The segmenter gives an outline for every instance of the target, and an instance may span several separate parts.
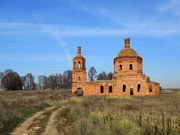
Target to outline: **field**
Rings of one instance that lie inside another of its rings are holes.
[[[156,97],[136,97],[132,96],[128,97],[122,97],[118,96],[110,97],[106,96],[98,97],[70,97],[70,91],[28,91],[6,92],[0,92],[0,134],[9,134],[19,125],[21,129],[26,129],[22,132],[37,134],[60,134],[75,135],[73,134],[82,135],[114,135],[153,134],[180,134],[180,90],[162,90],[161,95]],[[23,124],[25,125],[27,129],[23,128]],[[20,132],[12,132],[15,134]],[[28,116],[30,119],[28,120]]]

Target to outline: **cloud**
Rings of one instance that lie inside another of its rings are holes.
[[[177,16],[180,16],[180,0],[167,0],[169,1],[165,4],[160,5],[157,9],[158,11],[163,12],[170,12]]]
[[[42,54],[38,55],[40,54],[27,55],[27,53],[25,54],[26,53],[21,53],[21,54],[17,52],[18,53],[13,53],[8,55],[5,53],[3,54],[1,53],[2,58],[1,56],[0,59],[2,61],[25,61],[32,62],[30,61],[37,62],[47,62],[47,61],[49,62],[56,61],[54,62],[59,61],[63,61],[67,59],[62,55],[56,55],[48,54],[50,55],[46,54]]]
[[[72,58],[67,48],[67,45],[64,41],[60,40],[59,39],[59,44],[62,48],[64,51],[66,55],[69,67],[71,67],[72,63],[71,65],[72,61]]]
[[[21,34],[30,33],[38,33],[42,32],[42,29],[40,29],[41,25],[32,23],[28,23],[14,22],[4,22],[0,21],[0,34],[19,34],[23,33]]]
[[[67,43],[64,42],[63,39],[64,36],[61,34],[57,34],[59,33],[57,29],[49,25],[41,25],[43,29],[44,30],[53,36],[58,42],[58,43],[61,47],[66,55],[66,56],[68,63],[69,67],[71,67],[71,62],[72,64],[71,60],[72,62],[72,58],[68,50],[68,46]]]
[[[101,17],[102,19],[106,18],[106,20],[114,22],[117,29],[114,31],[118,32],[117,31],[121,34],[136,35],[151,36],[155,37],[156,36],[163,36],[175,34],[180,34],[180,18],[169,16],[168,13],[171,12],[175,13],[176,15],[179,14],[180,16],[180,1],[178,0],[170,0],[168,4],[166,6],[162,3],[159,5],[152,4],[151,7],[151,13],[144,11],[145,12],[140,12],[141,10],[145,10],[145,8],[140,9],[135,11],[134,13],[132,8],[129,12],[129,9],[125,10],[126,7],[120,7],[114,6],[116,7],[112,8],[107,7],[107,5],[103,7],[104,6],[97,5],[99,6],[93,5],[95,6],[89,5],[74,5],[77,9],[89,14],[93,15],[97,17]],[[167,11],[167,13],[165,14],[160,13],[159,11]]]
[[[164,20],[158,19],[159,17],[152,18],[145,21],[139,20],[134,17],[132,20],[124,22],[121,20],[126,20],[129,18],[120,18],[116,16],[118,15],[114,13],[108,9],[107,9],[100,7],[93,9],[88,9],[88,7],[86,7],[82,8],[83,11],[92,13],[94,15],[101,15],[118,23],[118,21],[120,25],[115,28],[109,27],[108,28],[102,27],[95,27],[68,25],[59,25],[35,23],[26,23],[8,22],[4,22],[0,21],[0,34],[23,34],[21,35],[28,34],[46,34],[48,33],[52,35],[57,38],[70,37],[84,37],[111,36],[117,36],[121,35],[125,36],[129,35],[146,36],[152,36],[154,37],[159,36],[163,36],[175,34],[180,34],[180,20],[178,19],[174,19]]]
[[[159,50],[157,51],[159,52],[164,51],[177,47],[179,47],[180,45],[169,45],[169,46],[162,48]]]

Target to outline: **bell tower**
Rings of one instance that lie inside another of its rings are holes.
[[[74,57],[73,62],[73,74],[72,78],[73,76],[72,81],[75,82],[86,82],[86,59],[82,56],[81,52],[81,48],[82,47],[78,46],[78,52],[76,57]]]

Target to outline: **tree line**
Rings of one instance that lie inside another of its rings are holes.
[[[26,74],[25,76],[21,76],[16,72],[11,69],[8,69],[3,72],[0,72],[0,89],[11,90],[45,90],[49,89],[54,90],[60,90],[71,89],[72,83],[72,72],[71,70],[67,70],[63,72],[63,74],[58,73],[47,76],[45,75],[38,75],[37,77],[31,73]],[[113,77],[113,73],[111,72],[107,73],[104,71],[103,71],[98,74],[97,73],[96,69],[93,67],[91,67],[88,71],[88,79],[89,81],[100,80],[111,80]]]
[[[45,75],[38,75],[37,78],[31,73],[26,74],[25,76],[21,76],[16,72],[11,69],[8,69],[3,72],[0,72],[0,85],[1,89],[10,90],[44,90],[48,89],[57,90],[69,89],[71,88],[72,76],[72,72],[71,70],[67,70],[63,72],[63,74],[58,73],[47,76]]]

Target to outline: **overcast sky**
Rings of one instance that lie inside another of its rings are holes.
[[[131,38],[131,48],[135,49],[139,55],[143,56],[144,72],[146,75],[150,76],[151,80],[160,82],[162,87],[169,87],[173,88],[180,87],[180,0],[0,0],[0,70],[1,72],[7,69],[12,69],[16,71],[21,75],[24,75],[30,72],[36,75],[47,74],[61,73],[65,70],[72,69],[72,59],[77,53],[77,46],[81,45],[83,55],[87,61],[87,71],[92,65],[96,68],[98,72],[104,71],[108,72],[113,71],[113,60],[124,46],[124,38],[129,37]]]

